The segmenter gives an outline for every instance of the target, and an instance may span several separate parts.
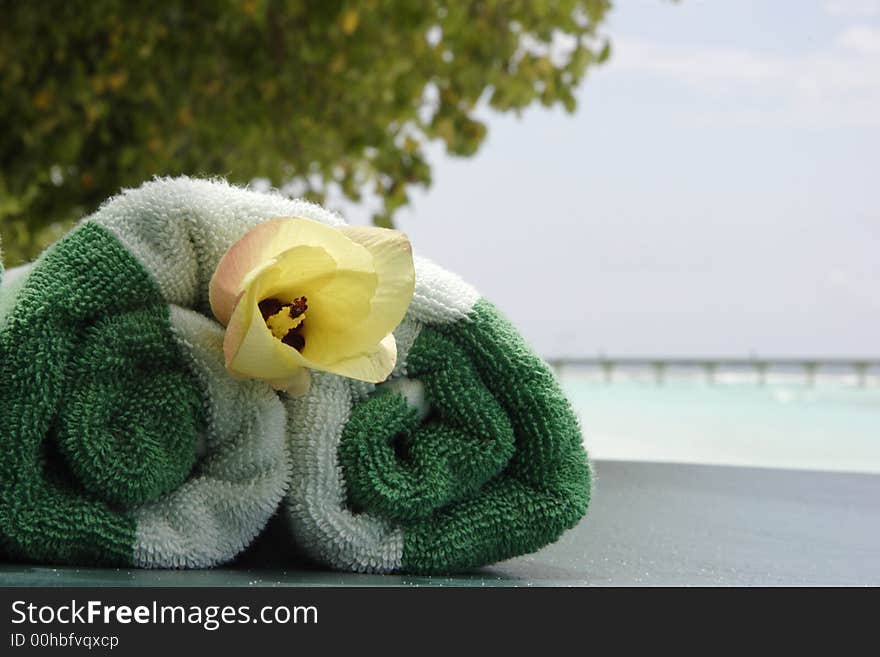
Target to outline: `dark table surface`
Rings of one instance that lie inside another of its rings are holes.
[[[733,467],[605,461],[596,463],[596,488],[588,517],[556,543],[533,555],[517,558],[473,572],[447,577],[357,575],[329,572],[292,561],[286,563],[264,556],[270,548],[259,546],[235,566],[196,571],[102,569],[0,564],[0,586],[84,585],[89,586],[431,586],[738,585],[880,585],[880,475],[797,471]]]

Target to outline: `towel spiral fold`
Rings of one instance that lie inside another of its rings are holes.
[[[538,549],[555,540],[584,515],[590,498],[591,474],[577,419],[548,366],[531,351],[511,324],[469,284],[427,260],[415,258],[415,294],[403,321],[394,332],[398,359],[390,379],[378,386],[323,372],[313,372],[310,393],[297,399],[278,394],[264,381],[234,379],[226,370],[223,352],[224,329],[210,314],[207,284],[226,250],[257,224],[279,217],[306,217],[334,227],[345,225],[339,217],[311,203],[236,188],[223,182],[181,178],[156,180],[111,199],[28,267],[3,272],[0,288],[0,554],[11,559],[83,565],[131,565],[143,567],[204,567],[229,561],[248,546],[280,507],[291,531],[282,550],[302,552],[331,567],[349,571],[441,573],[481,566]]]
[[[399,362],[390,382],[376,387],[321,377],[307,398],[288,402],[294,477],[286,505],[294,540],[313,558],[337,568],[361,572],[445,573],[482,566],[536,550],[552,542],[584,516],[590,499],[591,473],[577,419],[548,366],[532,352],[507,319],[469,285],[427,260],[416,259],[416,295],[405,320],[398,329]]]

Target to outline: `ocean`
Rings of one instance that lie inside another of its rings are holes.
[[[673,462],[797,469],[880,473],[880,382],[873,376],[865,387],[857,386],[851,376],[819,376],[812,386],[796,373],[777,375],[762,386],[742,373],[720,373],[713,384],[698,376],[666,379],[661,386],[652,381],[652,372],[634,372],[606,384],[595,374],[566,370],[559,375],[581,420],[587,449],[593,458],[600,459]]]

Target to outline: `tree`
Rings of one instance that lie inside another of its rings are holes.
[[[25,2],[0,0],[0,223],[8,265],[28,258],[107,197],[155,175],[221,175],[240,183],[263,177],[278,187],[295,180],[302,194],[320,201],[332,189],[357,202],[366,191],[383,198],[375,223],[390,226],[394,212],[407,202],[410,186],[431,184],[431,172],[423,150],[428,140],[442,140],[450,154],[474,155],[486,135],[486,126],[473,116],[478,103],[486,102],[497,111],[518,111],[534,103],[575,109],[574,90],[590,66],[607,58],[610,47],[596,33],[609,7],[609,0],[238,0],[130,2],[111,0]]]

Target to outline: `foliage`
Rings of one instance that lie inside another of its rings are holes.
[[[377,194],[383,202],[374,222],[390,226],[394,211],[406,203],[411,185],[429,186],[432,174],[424,153],[427,141],[441,139],[452,155],[473,156],[486,135],[486,125],[474,117],[481,101],[500,111],[519,111],[535,102],[575,109],[573,91],[590,65],[606,59],[610,48],[595,34],[609,7],[609,0],[211,0],[132,2],[109,0],[27,2],[0,0],[0,216],[8,265],[31,256],[73,220],[93,210],[102,199],[155,175],[222,175],[240,183],[263,177],[278,187],[294,180],[297,192],[318,200],[334,189],[357,202],[365,192]]]

